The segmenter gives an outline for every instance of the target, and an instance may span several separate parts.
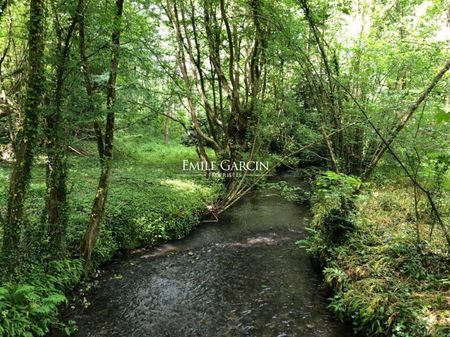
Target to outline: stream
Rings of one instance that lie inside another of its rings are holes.
[[[219,222],[200,226],[184,239],[139,252],[125,258],[118,258],[108,265],[98,287],[87,296],[90,306],[73,310],[64,316],[77,322],[78,330],[74,337],[239,337],[243,336],[264,337],[354,337],[349,326],[336,321],[326,308],[328,293],[323,284],[320,272],[313,265],[306,253],[295,245],[296,241],[305,237],[309,216],[307,208],[286,200],[273,191],[259,190],[248,194],[221,215]]]

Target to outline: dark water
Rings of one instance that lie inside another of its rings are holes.
[[[137,254],[127,260],[118,260],[109,266],[98,288],[87,297],[92,304],[86,309],[78,309],[67,318],[76,320],[79,329],[76,336],[165,337],[237,337],[245,336],[262,337],[353,337],[350,328],[335,321],[326,308],[326,293],[323,288],[320,274],[314,269],[305,253],[295,245],[295,241],[305,237],[305,227],[309,219],[307,209],[285,200],[273,192],[255,190],[222,215],[218,223],[201,226],[185,239]]]

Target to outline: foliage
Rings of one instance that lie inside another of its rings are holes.
[[[289,183],[283,180],[275,182],[265,181],[261,181],[258,185],[259,188],[264,189],[270,189],[278,191],[281,195],[283,197],[287,200],[295,202],[300,203],[306,202],[308,200],[309,194],[303,187],[290,185]]]
[[[233,179],[216,180],[194,175],[183,176],[180,167],[182,160],[265,158],[292,168],[316,165],[326,172],[317,176],[311,193],[283,183],[262,183],[280,191],[285,198],[298,202],[311,201],[314,218],[302,246],[326,263],[325,278],[338,292],[330,307],[339,314],[353,317],[356,327],[374,334],[412,335],[423,331],[423,317],[427,316],[426,330],[437,334],[442,324],[434,324],[434,305],[439,306],[445,301],[434,293],[447,291],[448,278],[443,271],[445,248],[441,241],[450,220],[449,119],[450,94],[448,90],[448,46],[448,10],[444,0],[379,2],[338,0],[222,1],[137,0],[124,2],[123,17],[119,20],[116,6],[123,1],[4,1],[0,0],[0,160],[10,160],[23,132],[28,134],[22,145],[27,155],[24,179],[10,175],[11,163],[0,163],[0,237],[7,243],[2,246],[4,255],[11,251],[14,273],[4,273],[3,278],[13,281],[2,294],[15,293],[19,279],[47,273],[41,269],[55,259],[77,256],[96,192],[99,167],[105,167],[96,152],[111,154],[109,144],[115,141],[108,202],[94,256],[95,266],[110,260],[115,253],[185,236],[199,220],[204,207],[215,202],[219,195],[233,190]],[[421,308],[413,294],[419,281],[434,292]],[[23,290],[31,297],[47,298],[37,284]],[[16,199],[17,217],[6,216],[8,202]],[[373,194],[363,186],[361,178],[380,185]],[[106,122],[114,137],[91,127]],[[237,196],[254,182],[253,177],[238,186]],[[368,276],[357,287],[352,272]],[[8,186],[16,185],[19,193],[8,193]],[[430,207],[429,195],[436,205]],[[30,185],[28,171],[32,164]]]
[[[206,205],[212,204],[221,192],[220,181],[207,180],[201,175],[182,175],[181,167],[182,159],[196,161],[194,150],[177,144],[163,145],[157,142],[143,141],[140,134],[133,136],[129,135],[118,139],[118,151],[114,166],[111,190],[102,231],[94,253],[94,264],[98,265],[111,259],[114,254],[123,249],[132,249],[143,246],[151,246],[158,242],[184,237],[198,221]],[[73,156],[70,159],[71,173],[68,182],[70,196],[69,209],[69,225],[67,229],[67,246],[72,253],[78,253],[79,243],[83,235],[91,205],[92,194],[95,189],[97,171],[95,158],[89,157],[84,158]],[[40,196],[44,185],[41,180],[43,175],[42,167],[37,167],[33,173],[30,196],[27,205],[30,214],[37,216],[29,218],[28,235],[35,239],[41,235],[39,228],[39,214],[42,206]],[[28,245],[29,251],[35,251],[37,256],[52,255],[45,251],[53,249],[40,240],[29,239]],[[28,265],[40,262],[35,259],[30,259]],[[85,148],[93,151],[91,144],[84,144]],[[3,189],[2,195],[6,194]]]
[[[64,260],[60,261],[53,261],[49,264],[48,269],[45,273],[41,272],[33,273],[26,279],[26,283],[6,283],[0,287],[0,335],[7,337],[24,337],[43,336],[48,332],[50,327],[57,326],[64,328],[67,332],[71,332],[71,327],[60,325],[58,314],[58,307],[62,304],[67,303],[67,299],[65,295],[72,287],[78,283],[83,272],[82,264],[80,260]]]
[[[359,178],[333,172],[334,171],[326,171],[322,175],[318,176],[316,180],[312,198],[312,209],[314,217],[311,225],[308,229],[309,235],[301,244],[307,246],[310,253],[319,257],[323,258],[326,251],[336,245],[342,244],[353,231],[355,228],[353,213],[354,203],[362,184]]]
[[[352,231],[344,242],[339,245],[330,246],[318,227],[312,227],[308,238],[301,243],[309,253],[320,257],[325,265],[324,274],[325,281],[335,292],[328,307],[340,318],[352,320],[355,331],[371,336],[422,337],[426,336],[441,337],[448,336],[450,315],[449,304],[450,293],[449,282],[449,257],[442,236],[437,233],[418,245],[415,239],[415,227],[412,223],[413,207],[413,196],[410,188],[395,186],[388,188],[386,185],[372,190],[367,190],[354,200],[355,208],[352,216],[357,230]],[[430,223],[421,223],[419,227],[421,232],[430,227]],[[314,207],[313,212],[322,211],[324,208]],[[431,218],[425,219],[420,221],[430,222]]]
[[[119,252],[146,246],[151,246],[159,242],[181,238],[188,234],[199,221],[202,213],[207,205],[214,203],[221,192],[220,182],[194,175],[182,176],[181,163],[183,159],[196,160],[195,150],[177,144],[163,145],[157,142],[142,141],[141,135],[118,138],[118,152],[114,167],[110,197],[101,234],[94,252],[94,265],[98,267],[109,260]],[[27,204],[30,215],[27,236],[28,250],[36,253],[26,257],[19,270],[20,274],[16,280],[1,287],[2,300],[0,301],[1,323],[4,336],[42,336],[52,326],[69,330],[73,328],[61,325],[58,316],[58,306],[66,302],[65,293],[78,283],[82,272],[80,260],[49,263],[48,271],[41,268],[49,256],[52,248],[44,244],[49,240],[42,240],[39,228],[39,212],[42,206],[40,196],[45,186],[42,179],[44,169],[40,165],[34,169],[30,193]],[[85,229],[91,205],[92,194],[95,189],[97,169],[94,157],[85,157],[71,156],[69,160],[72,173],[69,177],[70,202],[69,207],[69,225],[67,231],[67,244],[70,254],[77,256],[80,241]],[[3,180],[7,179],[7,166],[0,170]],[[83,144],[86,151],[93,151],[91,144]],[[6,197],[6,190],[0,190],[2,197]]]

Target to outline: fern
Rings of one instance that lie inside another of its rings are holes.
[[[78,282],[82,274],[82,266],[80,261],[76,260],[64,260],[51,263],[48,274],[42,273],[34,275],[25,284],[6,284],[0,288],[0,336],[9,337],[24,337],[45,336],[51,326],[59,324],[58,313],[58,306],[68,302],[64,294],[67,291]]]

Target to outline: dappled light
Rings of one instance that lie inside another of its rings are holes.
[[[450,337],[450,7],[445,0],[275,0],[125,0],[103,1],[73,0],[0,0],[0,337]]]
[[[194,182],[187,180],[171,179],[168,179],[161,181],[161,184],[166,185],[179,190],[183,190],[189,192],[195,191],[198,187]]]

